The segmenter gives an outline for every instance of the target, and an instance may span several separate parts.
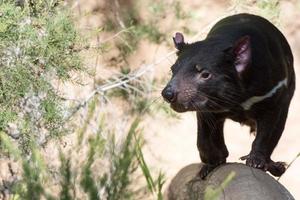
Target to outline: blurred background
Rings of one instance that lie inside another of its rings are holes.
[[[200,162],[196,145],[196,120],[195,113],[178,114],[172,111],[159,94],[171,76],[170,68],[176,59],[172,38],[176,32],[182,32],[187,42],[193,42],[204,38],[212,26],[219,20],[230,15],[243,12],[258,14],[270,20],[283,32],[290,44],[295,58],[294,66],[297,76],[299,72],[300,56],[300,0],[213,0],[209,1],[189,0],[184,1],[174,0],[157,1],[153,0],[74,0],[64,1],[54,0],[48,1],[34,0],[0,0],[0,199],[137,199],[162,199],[162,194],[173,176],[183,167],[189,164]],[[272,158],[276,161],[284,161],[292,164],[279,180],[291,193],[296,199],[300,198],[300,178],[299,141],[300,97],[297,89],[290,108],[285,130]],[[249,128],[228,120],[225,126],[225,139],[230,154],[227,162],[241,162],[239,158],[249,153],[254,136],[249,134]]]

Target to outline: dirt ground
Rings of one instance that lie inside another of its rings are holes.
[[[171,178],[183,167],[191,163],[200,162],[196,145],[196,120],[195,113],[179,114],[180,119],[167,118],[161,114],[149,116],[144,122],[144,136],[146,143],[143,150],[145,155],[145,160],[151,167],[154,172],[161,171],[165,173],[167,180],[165,186],[167,186]],[[290,110],[285,130],[281,139],[273,154],[272,158],[276,161],[280,161],[291,162],[300,151],[300,141],[299,137],[300,127],[298,123],[300,122],[300,92],[296,89],[295,95],[290,107]],[[295,0],[289,1],[280,1],[280,7],[279,28],[286,36],[292,48],[295,59],[294,63],[296,75],[300,74],[300,7],[300,3]],[[224,0],[201,1],[195,0],[188,0],[181,4],[187,11],[191,10],[198,16],[193,20],[185,22],[197,32],[202,32],[207,25],[216,20],[229,13],[230,1]],[[225,126],[225,139],[230,154],[227,162],[241,162],[239,158],[249,153],[254,136],[249,134],[249,128],[228,120]],[[139,66],[143,63],[152,63],[153,61],[162,57],[174,49],[165,45],[158,46],[152,45],[147,42],[142,41],[138,49],[129,59],[130,66]],[[296,199],[300,199],[300,159],[297,159],[282,177],[280,181],[292,194]],[[175,55],[169,60],[167,60],[156,66],[152,71],[152,75],[159,77],[168,77],[170,65],[175,58]],[[96,6],[96,1],[88,0],[82,6],[82,10]],[[82,22],[86,25],[94,25],[100,19],[96,17],[89,17],[88,21]],[[160,23],[161,26],[168,24],[170,20],[167,15]],[[173,34],[177,31],[183,30],[173,30],[170,32],[166,33],[170,41]],[[72,94],[84,96],[82,91],[74,91]],[[187,36],[187,41],[194,41],[191,35]],[[155,91],[152,96],[159,97],[159,91]],[[101,60],[102,64],[105,64],[105,60]],[[102,70],[100,65],[98,73]],[[299,80],[296,87],[299,88]],[[250,11],[244,8],[243,11]]]

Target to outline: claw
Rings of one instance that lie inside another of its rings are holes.
[[[241,157],[240,156],[240,160],[246,160],[251,156],[249,154]]]
[[[285,172],[286,168],[286,164],[283,162],[275,162],[269,159],[267,162],[267,159],[263,156],[259,154],[253,153],[248,155],[247,155],[240,158],[242,160],[246,160],[246,164],[247,166],[260,169],[264,171],[269,171],[272,175],[276,176],[280,176]]]
[[[205,179],[205,178],[209,173],[210,172],[214,169],[214,168],[216,168],[211,165],[210,165],[204,164],[206,165],[203,165],[199,173],[199,175],[201,179]]]
[[[212,165],[208,164],[204,164],[201,169],[199,173],[199,175],[201,179],[205,179],[206,176],[218,166],[226,162],[227,161],[220,161],[219,163]]]
[[[239,159],[244,160],[246,160],[246,165],[252,167],[260,169],[264,169],[265,168],[267,163],[265,158],[262,156],[254,154],[248,155],[244,156]]]

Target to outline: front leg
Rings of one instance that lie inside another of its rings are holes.
[[[204,164],[199,173],[199,174],[202,179],[206,177],[208,173],[212,171],[216,167],[221,164],[226,162],[226,159],[228,155],[228,151],[225,144],[224,140],[223,129],[225,119],[217,114],[213,113],[203,113],[197,112],[198,130],[197,145],[201,159]]]
[[[252,145],[252,149],[249,155],[241,158],[242,160],[246,160],[246,164],[252,167],[261,169],[265,171],[268,171],[275,176],[281,176],[285,171],[285,164],[282,162],[276,162],[272,161],[270,157],[280,138],[284,129],[287,116],[288,112],[289,102],[279,108],[273,110],[265,113],[257,119],[257,134],[255,139]]]

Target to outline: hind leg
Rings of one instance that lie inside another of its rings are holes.
[[[257,134],[255,139],[252,145],[252,149],[249,155],[245,156],[240,159],[246,160],[246,164],[251,167],[258,168],[263,170],[268,171],[275,176],[281,176],[285,171],[285,164],[282,162],[276,162],[272,161],[270,157],[280,138],[284,129],[289,107],[289,100],[284,106],[280,107],[276,110],[269,112],[265,113],[257,119]]]
[[[286,168],[286,163],[284,162],[274,162],[274,161],[270,159],[270,161],[266,162],[265,161],[264,168],[259,168],[261,169],[264,171],[268,171],[273,175],[278,177],[282,175],[285,172]],[[250,154],[245,156],[244,156],[239,159],[243,160],[247,160],[250,159]],[[248,161],[248,163],[252,163],[249,161]],[[251,166],[249,164],[247,165]],[[256,167],[258,168],[260,167]]]

